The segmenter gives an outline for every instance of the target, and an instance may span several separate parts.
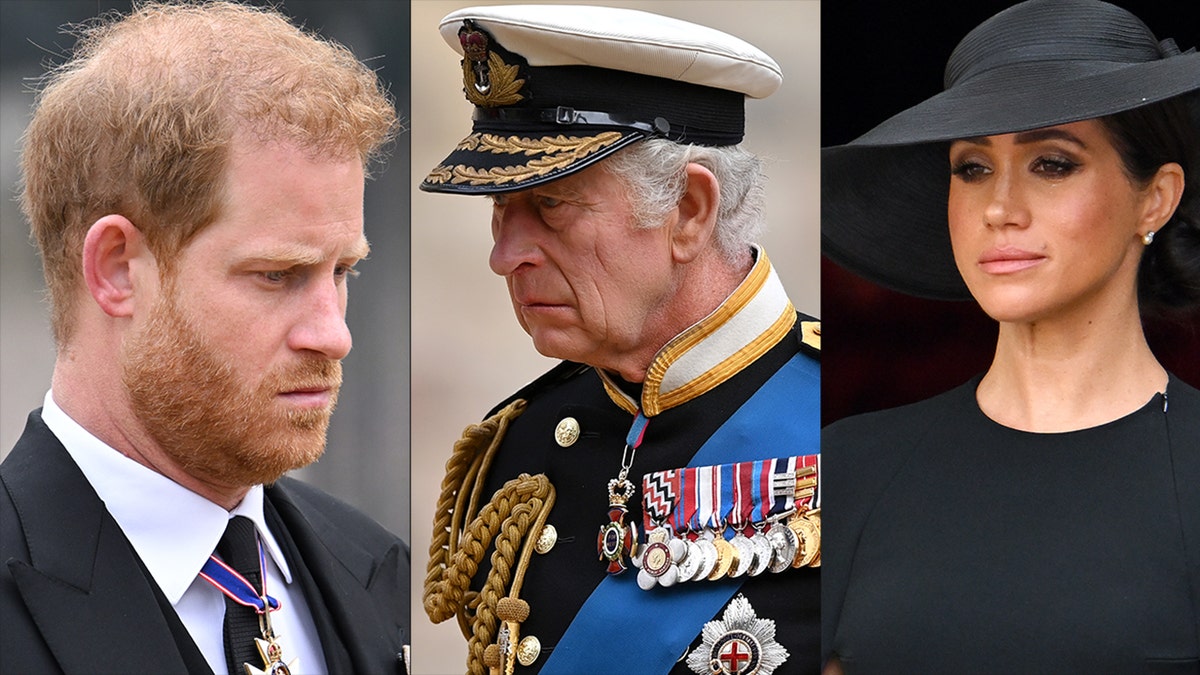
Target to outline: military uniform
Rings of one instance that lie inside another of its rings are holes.
[[[468,427],[449,461],[437,508],[424,595],[425,611],[435,623],[456,617],[468,642],[468,670],[473,673],[728,673],[732,675],[817,672],[819,668],[819,323],[797,313],[763,251],[752,246],[751,256],[698,268],[729,272],[753,261],[741,283],[712,311],[659,348],[640,383],[630,383],[605,370],[566,361],[493,410],[483,423]],[[421,183],[427,192],[486,195],[530,190],[595,165],[620,150],[650,139],[685,146],[735,147],[744,137],[744,98],[770,96],[783,80],[777,63],[752,45],[712,29],[648,13],[613,8],[551,5],[467,8],[450,14],[441,23],[442,36],[462,57],[463,91],[475,107],[473,130]],[[716,185],[684,186],[717,199]],[[720,168],[718,182],[733,183],[729,168]],[[742,155],[710,153],[731,163]],[[718,249],[717,234],[703,244]]]
[[[528,538],[543,537],[521,578],[519,597],[528,604],[528,617],[519,622],[519,634],[512,639],[514,655],[524,639],[521,672],[536,672],[549,661],[581,609],[609,574],[597,551],[597,531],[605,522],[610,499],[605,484],[617,474],[634,414],[628,409],[632,400],[649,410],[670,396],[662,387],[648,395],[643,386],[626,383],[586,366],[565,361],[492,411],[493,416],[517,402],[525,406],[498,437],[480,492],[487,499],[520,475],[545,475],[557,495],[543,528],[529,531]],[[682,657],[697,651],[709,652],[715,645],[702,643],[701,629],[707,620],[720,620],[732,600],[741,595],[758,618],[774,622],[774,639],[789,653],[778,674],[819,671],[819,573],[813,566],[714,581],[704,580],[630,591],[646,599],[637,618],[649,625],[631,635],[626,607],[601,609],[598,617],[587,623],[585,641],[593,641],[605,655],[598,672],[624,672],[613,660],[627,657],[640,666],[653,654],[667,648],[670,673],[692,673]],[[718,385],[650,415],[630,470],[638,497],[628,502],[628,520],[643,524],[642,475],[690,466],[699,448],[778,373],[789,364],[808,368],[807,385],[770,394],[785,400],[776,402],[799,418],[808,415],[814,420],[801,448],[791,444],[796,438],[769,422],[741,441],[736,461],[816,453],[818,445],[819,378],[815,375],[819,341],[814,340],[812,318],[801,315],[759,355],[739,361]],[[715,614],[699,616],[677,597],[714,585],[731,589],[729,601],[720,603]],[[718,327],[715,322],[703,328],[708,336],[692,347],[692,355],[708,350]],[[471,584],[479,592],[495,551],[490,548]],[[613,577],[615,583],[633,587],[638,570],[632,566]],[[659,631],[688,631],[687,640],[672,647]],[[713,627],[718,639],[733,628],[724,624]],[[555,672],[590,672],[562,666],[549,669]],[[672,341],[652,368],[663,365],[662,356],[671,353]],[[743,669],[750,661],[737,661],[731,663]],[[781,418],[772,421],[783,425],[795,421]],[[540,647],[532,653],[532,637]],[[762,259],[756,270],[770,265]],[[730,667],[727,672],[750,672]]]

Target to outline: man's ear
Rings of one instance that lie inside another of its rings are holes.
[[[152,269],[156,265],[142,234],[127,218],[119,215],[108,215],[99,219],[89,228],[84,242],[82,263],[84,279],[90,295],[105,313],[113,317],[128,317],[133,314],[135,289],[134,270],[148,262]]]
[[[677,207],[678,218],[673,227],[672,236],[672,254],[675,262],[686,263],[691,262],[703,252],[707,247],[715,229],[720,202],[720,194],[718,181],[711,171],[698,163],[689,163],[685,168],[687,183],[685,191]]]

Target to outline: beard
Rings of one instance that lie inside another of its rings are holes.
[[[257,384],[239,381],[234,360],[226,358],[204,340],[198,328],[182,314],[174,290],[167,287],[143,330],[127,339],[123,346],[123,380],[134,414],[165,455],[191,476],[214,483],[242,487],[273,483],[286,472],[315,462],[324,451],[327,430],[341,381],[341,362],[309,356],[296,363],[268,371]],[[278,393],[314,387],[330,388],[331,398],[327,407],[301,409],[284,405],[278,398]]]

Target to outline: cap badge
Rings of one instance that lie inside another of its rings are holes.
[[[468,100],[477,106],[494,107],[512,105],[524,99],[520,92],[526,81],[518,78],[519,66],[507,64],[499,54],[491,49],[491,38],[487,33],[477,28],[471,20],[464,20],[463,26],[459,29],[458,36],[464,55],[462,62],[465,94]]]

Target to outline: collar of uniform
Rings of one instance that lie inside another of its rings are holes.
[[[769,350],[788,334],[796,320],[795,310],[764,251],[755,246],[756,262],[744,280],[714,311],[669,341],[655,356],[646,374],[641,395],[641,411],[648,417],[701,396],[736,374]],[[607,394],[617,405],[633,414],[639,409],[638,402],[620,389],[610,373],[598,370]]]
[[[235,515],[244,515],[253,521],[266,550],[288,583],[293,579],[281,549],[265,523],[262,485],[253,486],[236,508],[229,511],[122,454],[93,435],[63,411],[48,392],[45,397],[42,412],[43,421],[64,446],[115,520],[170,603],[175,605],[194,581],[223,534],[229,519]]]

